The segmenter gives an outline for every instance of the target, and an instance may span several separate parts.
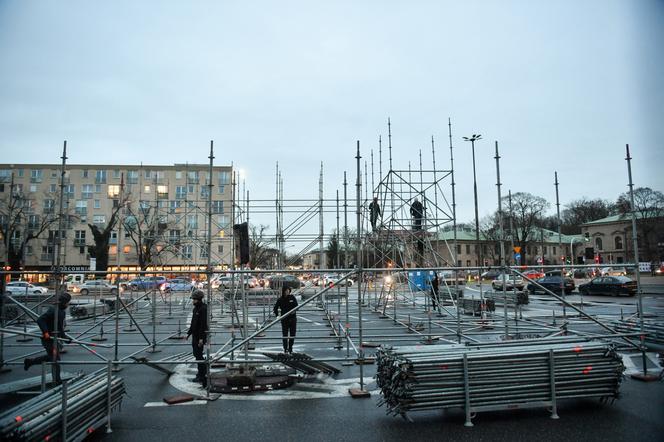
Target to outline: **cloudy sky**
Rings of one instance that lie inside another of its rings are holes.
[[[485,138],[476,144],[480,214],[487,214],[496,208],[494,141],[500,142],[503,191],[527,191],[555,202],[554,171],[559,171],[561,204],[584,196],[614,199],[628,188],[624,144],[632,146],[634,184],[664,190],[664,146],[660,135],[664,120],[664,2],[655,0],[465,1],[312,1],[178,1],[0,0],[0,150],[3,163],[58,163],[63,140],[67,139],[71,164],[147,164],[206,163],[210,140],[215,140],[217,165],[233,164],[246,171],[246,185],[253,198],[274,198],[274,163],[280,161],[286,198],[317,198],[320,163],[324,164],[326,197],[333,198],[347,170],[351,181],[355,179],[355,142],[360,141],[364,162],[373,148],[377,170],[378,137],[387,138],[387,119],[391,117],[394,169],[418,168],[420,148],[425,168],[431,168],[431,136],[436,137],[438,169],[449,169],[448,117],[452,122],[459,222],[473,220],[472,163],[470,146],[460,138],[478,132]]]

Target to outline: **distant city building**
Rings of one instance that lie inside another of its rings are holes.
[[[148,247],[146,240],[152,240],[155,252],[150,268],[177,270],[200,268],[206,265],[208,257],[207,242],[209,165],[176,164],[171,166],[143,165],[67,165],[64,184],[64,210],[69,216],[64,225],[64,234],[60,261],[67,270],[88,270],[90,265],[89,247],[95,244],[89,224],[104,228],[115,210],[125,201],[124,207],[118,214],[122,221],[121,238],[119,222],[111,233],[109,252],[109,271],[119,263],[122,269],[139,270],[138,246]],[[61,166],[52,164],[0,164],[0,224],[6,227],[17,212],[8,210],[10,201],[21,200],[23,216],[12,230],[12,241],[20,243],[24,236],[33,231],[45,220],[54,219],[59,213]],[[212,167],[211,229],[212,247],[210,254],[213,266],[227,266],[231,264],[232,250],[231,246],[233,211],[232,167],[227,166]],[[23,253],[22,262],[25,270],[49,270],[55,260],[58,226],[57,221],[37,238],[29,242]],[[0,246],[0,262],[7,262],[7,251],[3,242]],[[137,235],[143,228],[139,243],[130,233],[131,227]]]
[[[586,258],[603,263],[616,263],[633,262],[633,256],[632,221],[631,214],[618,214],[582,224],[582,234],[588,241],[586,248]],[[644,219],[642,213],[636,211],[639,252],[639,262],[651,261],[659,262],[664,260],[664,216],[654,216]],[[644,227],[646,227],[647,238],[643,236]]]

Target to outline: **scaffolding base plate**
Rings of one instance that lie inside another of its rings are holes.
[[[645,382],[651,382],[658,381],[662,380],[663,374],[664,376],[664,371],[663,371],[658,374],[649,374],[637,373],[631,374],[631,378],[637,380],[639,380]]]
[[[194,400],[194,397],[190,395],[178,395],[176,396],[168,397],[164,397],[163,400],[166,404],[172,405],[181,403],[190,402]]]
[[[369,398],[371,394],[367,391],[362,389],[356,388],[352,388],[348,390],[352,398]]]

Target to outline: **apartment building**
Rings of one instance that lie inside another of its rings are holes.
[[[232,259],[232,229],[234,213],[233,169],[229,166],[214,166],[210,182],[208,165],[193,164],[155,165],[77,165],[66,165],[63,189],[64,236],[62,242],[60,261],[67,271],[90,270],[90,249],[95,243],[89,224],[104,229],[116,210],[119,220],[111,234],[109,253],[109,268],[119,265],[121,269],[138,270],[140,266],[138,249],[152,247],[150,268],[178,270],[200,268],[207,264],[208,194],[211,188],[211,260],[214,266],[229,266]],[[30,232],[34,234],[47,227],[22,250],[20,260],[25,270],[47,270],[52,268],[58,233],[58,223],[53,221],[60,212],[60,186],[61,166],[53,164],[0,164],[0,223],[3,235],[10,235],[9,243],[17,250]],[[0,262],[12,263],[4,240],[0,244]]]

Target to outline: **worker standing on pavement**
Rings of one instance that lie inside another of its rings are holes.
[[[192,317],[189,329],[187,333],[187,339],[192,336],[192,351],[193,355],[198,362],[197,367],[197,376],[191,380],[194,382],[200,382],[205,389],[207,386],[207,366],[204,360],[203,353],[204,347],[207,341],[208,325],[208,318],[207,305],[202,301],[205,295],[203,291],[199,290],[195,290],[191,296],[194,306],[192,313]]]
[[[71,300],[71,295],[66,292],[59,295],[58,300],[57,313],[54,307],[50,307],[37,319],[37,323],[42,333],[41,343],[47,354],[34,358],[26,358],[24,361],[24,368],[26,371],[33,365],[40,364],[43,362],[53,362],[52,369],[52,376],[53,382],[57,385],[61,384],[60,365],[57,363],[60,359],[60,352],[62,344],[56,338],[65,339],[72,339],[64,333],[66,310]],[[57,328],[56,325],[56,315],[57,317]]]
[[[294,312],[286,317],[281,319],[282,334],[282,338],[284,353],[293,353],[293,349],[294,339],[296,335],[297,323],[296,313]],[[282,289],[282,294],[275,304],[273,311],[275,316],[279,316],[279,309],[282,317],[298,306],[295,296],[291,294],[291,288],[284,286]]]
[[[437,274],[434,270],[433,276],[431,280],[431,297],[433,310],[437,309],[438,300],[439,284],[439,279]]]

